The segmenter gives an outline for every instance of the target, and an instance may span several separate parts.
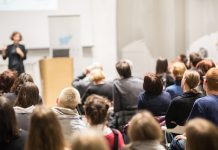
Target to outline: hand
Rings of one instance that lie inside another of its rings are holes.
[[[175,136],[176,140],[186,140],[187,138],[185,135],[185,134],[181,135],[177,135],[176,138]]]
[[[16,53],[22,57],[23,59],[24,55],[24,54],[22,50],[18,47],[16,49]]]

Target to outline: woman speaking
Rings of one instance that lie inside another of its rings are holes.
[[[27,51],[26,52],[25,46],[19,43],[22,39],[22,35],[18,32],[13,32],[11,36],[11,40],[13,41],[13,44],[7,46],[7,48],[2,51],[3,57],[3,59],[9,58],[9,62],[8,67],[9,69],[17,71],[18,75],[19,75],[24,72],[25,72],[24,67],[23,60],[26,59],[26,55]]]

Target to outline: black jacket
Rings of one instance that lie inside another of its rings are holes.
[[[19,75],[24,72],[24,69],[23,60],[26,59],[26,54],[27,52],[24,45],[18,44],[19,45],[11,44],[12,45],[8,45],[6,51],[6,55],[2,57],[4,58],[2,59],[6,59],[8,56],[9,60],[8,68],[12,70],[16,70],[18,74]],[[16,53],[16,48],[19,47],[22,51],[24,53],[24,57],[22,59],[20,55]]]
[[[180,96],[175,97],[171,103],[167,112],[166,117],[166,124],[167,128],[174,128],[176,125],[170,122],[175,121],[177,125],[183,126],[185,123],[193,106],[195,101],[199,98],[202,97],[202,94],[198,93],[189,92],[185,93],[184,93]]]

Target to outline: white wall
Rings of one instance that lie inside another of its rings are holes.
[[[171,60],[178,54],[184,51],[184,41],[183,37],[184,33],[184,12],[181,8],[184,4],[183,0],[144,0],[139,0],[135,1],[129,0],[118,0],[118,41],[119,57],[123,57],[128,58],[132,60],[135,66],[135,71],[137,75],[143,76],[147,72],[154,71],[155,65],[155,60],[160,56],[165,57]]]
[[[59,0],[59,6],[58,10],[54,11],[5,11],[0,12],[0,48],[5,44],[10,43],[9,36],[14,30],[18,30],[22,33],[24,38],[23,42],[27,48],[49,48],[49,33],[48,16],[65,15],[80,15],[81,25],[81,39],[80,39],[82,47],[89,47],[87,54],[75,53],[74,59],[75,69],[74,71],[76,76],[82,72],[86,66],[93,62],[101,62],[104,66],[105,72],[109,79],[113,79],[116,75],[114,67],[117,60],[116,41],[116,0]],[[39,87],[41,86],[40,82],[39,69],[34,65],[38,65],[38,60],[49,56],[48,51],[37,50],[33,51],[33,50],[28,53],[28,57],[26,61],[25,60],[26,68],[28,73],[32,74]],[[7,62],[0,59],[0,73],[6,68]]]
[[[25,45],[29,48],[49,48],[49,41],[48,16],[59,15],[81,15],[81,42],[82,46],[93,45],[93,24],[91,16],[92,12],[91,7],[91,0],[59,0],[58,10],[51,11],[53,10],[37,11],[1,11],[0,14],[1,21],[0,30],[0,48],[3,44],[7,44],[10,42],[9,37],[11,33],[15,30],[19,31],[23,34],[24,40]]]

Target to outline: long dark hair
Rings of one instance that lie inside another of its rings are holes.
[[[0,99],[0,143],[8,143],[12,140],[18,137],[19,137],[19,130],[16,119],[15,112],[12,106],[11,106],[7,103],[7,99],[5,97],[1,96]]]
[[[156,74],[161,74],[170,72],[168,70],[168,60],[163,58],[158,58],[156,62]]]
[[[39,95],[39,91],[38,88],[34,83],[30,82],[26,82],[21,88],[17,97],[17,99],[15,105],[15,106],[19,106],[25,108],[30,107],[30,106],[39,104],[40,99]]]

